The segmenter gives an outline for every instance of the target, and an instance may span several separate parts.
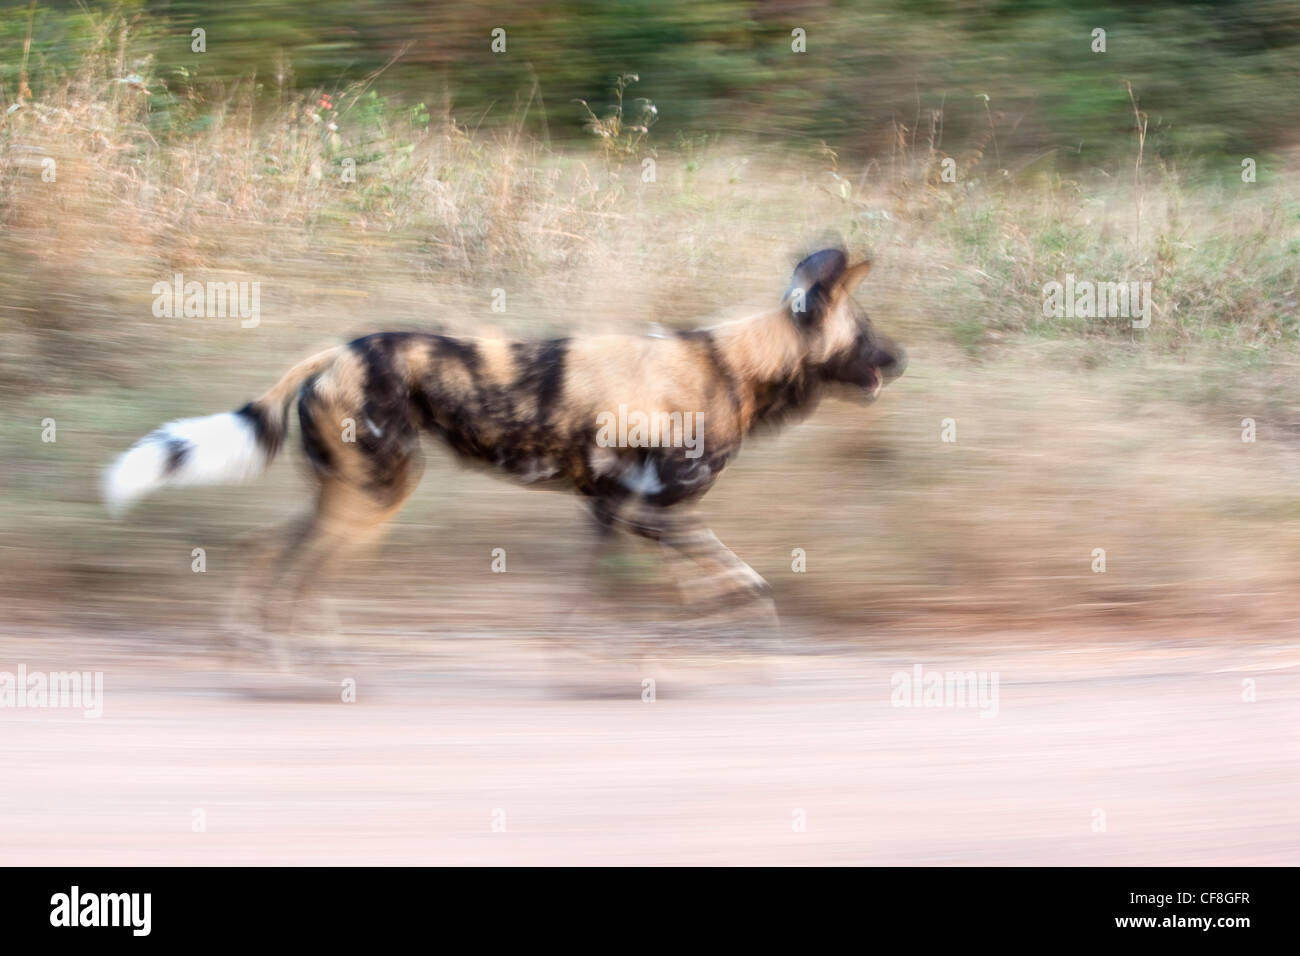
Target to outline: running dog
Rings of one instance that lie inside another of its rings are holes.
[[[601,531],[623,530],[659,542],[692,565],[693,611],[742,605],[775,619],[768,584],[710,533],[692,506],[710,489],[749,433],[807,415],[827,393],[871,400],[906,367],[905,352],[875,328],[851,296],[871,267],[867,260],[851,266],[843,250],[827,248],[800,261],[779,306],[751,318],[698,330],[647,336],[613,335],[526,342],[407,332],[379,332],[313,355],[295,365],[266,393],[237,411],[163,424],[118,458],[104,475],[104,496],[114,514],[162,487],[246,481],[260,474],[286,440],[291,405],[296,404],[302,444],[318,486],[314,513],[296,530],[287,555],[309,582],[344,548],[371,538],[403,507],[422,475],[421,434],[433,434],[458,455],[529,485],[571,489],[586,499]]]

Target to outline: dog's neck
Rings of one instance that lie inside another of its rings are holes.
[[[815,377],[809,373],[807,344],[785,309],[781,309],[715,327],[711,330],[720,354],[736,382],[740,408],[742,431],[747,432],[760,425],[773,425],[808,414],[815,408],[821,392]]]

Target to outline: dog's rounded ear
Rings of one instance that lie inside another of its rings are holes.
[[[830,308],[847,268],[847,258],[841,249],[824,249],[805,258],[796,267],[790,283],[783,298],[783,302],[794,324],[802,329],[814,328],[820,323]]]
[[[843,294],[852,295],[870,271],[873,263],[871,259],[866,259],[846,269],[839,282],[839,289]]]

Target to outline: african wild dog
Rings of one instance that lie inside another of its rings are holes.
[[[602,535],[617,528],[661,542],[667,551],[692,562],[691,583],[722,605],[741,597],[749,608],[774,615],[766,583],[707,530],[690,506],[707,492],[754,428],[807,414],[829,390],[872,399],[905,365],[904,351],[876,330],[850,295],[871,268],[868,261],[849,266],[844,252],[828,248],[800,262],[780,306],[756,317],[700,330],[653,336],[614,335],[535,342],[514,342],[422,333],[376,333],[314,355],[291,368],[271,390],[236,412],[164,424],[121,456],[105,475],[105,497],[115,512],[159,487],[244,480],[259,473],[286,439],[289,405],[296,399],[303,445],[319,485],[315,511],[296,533],[290,556],[308,580],[343,547],[371,536],[401,509],[423,473],[419,434],[431,431],[462,457],[490,465],[523,483],[575,489],[589,504]],[[629,447],[598,441],[598,418],[623,408],[701,416],[703,447]],[[355,423],[355,441],[344,440],[348,419]]]

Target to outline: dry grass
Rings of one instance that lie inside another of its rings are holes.
[[[261,487],[168,495],[122,526],[107,521],[94,498],[95,475],[109,456],[162,419],[235,407],[309,347],[374,328],[434,326],[520,334],[701,323],[767,306],[785,285],[793,253],[829,229],[877,255],[878,266],[860,298],[877,322],[911,349],[911,370],[872,410],[828,406],[809,423],[750,448],[708,502],[721,536],[775,583],[784,609],[852,638],[932,620],[993,619],[1011,627],[1052,618],[1100,627],[1144,617],[1263,628],[1289,625],[1300,575],[1296,361],[1300,202],[1284,176],[1265,186],[1186,180],[1146,158],[1139,225],[1133,182],[1067,181],[1031,166],[1001,178],[979,149],[959,157],[956,185],[938,178],[942,152],[903,129],[894,155],[855,165],[826,151],[777,150],[737,141],[656,148],[656,181],[643,183],[636,150],[557,150],[515,134],[482,137],[423,109],[396,109],[363,83],[321,108],[317,99],[284,92],[273,107],[241,87],[216,105],[170,101],[127,84],[114,36],[63,89],[11,112],[0,130],[0,356],[6,597],[33,622],[53,617],[136,627],[179,616],[211,618],[226,600],[240,533],[295,510],[303,485],[284,465]],[[528,494],[436,463],[382,558],[381,572],[414,627],[525,618],[581,589],[565,572],[584,546],[572,500]],[[1150,331],[1133,332],[1124,321],[1042,319],[1042,285],[1069,272],[1101,280],[1152,279],[1158,309]],[[261,282],[263,324],[246,331],[235,320],[155,319],[151,285],[179,271],[195,278]],[[498,543],[516,553],[509,576],[466,577]],[[189,549],[203,545],[215,556],[205,577],[189,572]],[[808,551],[808,574],[790,572],[791,549]],[[42,419],[58,421],[58,442],[41,442]],[[957,419],[958,441],[940,441],[943,418]],[[1241,419],[1257,420],[1257,442],[1241,442]],[[1107,550],[1107,573],[1091,572],[1093,548]],[[492,289],[507,290],[507,312],[490,311]],[[44,157],[55,159],[56,181],[42,181]],[[356,183],[341,178],[344,159],[356,160]],[[631,558],[632,579],[659,580]]]

